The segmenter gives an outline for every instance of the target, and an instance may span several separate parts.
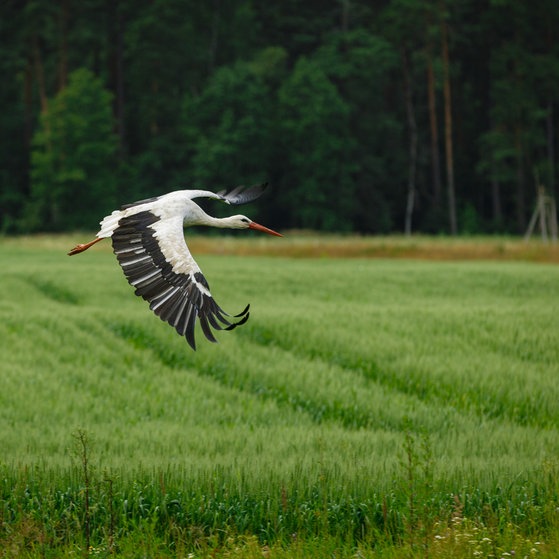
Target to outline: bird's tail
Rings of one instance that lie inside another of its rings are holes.
[[[114,231],[118,226],[120,220],[122,216],[122,211],[116,210],[109,215],[104,218],[100,223],[101,228],[97,234],[98,237],[102,238],[106,238],[111,237]]]

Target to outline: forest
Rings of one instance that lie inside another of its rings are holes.
[[[522,234],[527,228],[540,188],[558,198],[557,133],[559,122],[559,2],[553,0],[272,0],[3,0],[0,4],[0,66],[3,77],[0,100],[0,234],[94,229],[102,216],[123,204],[182,188],[222,189],[255,182],[269,182],[273,188],[250,214],[273,228],[375,234],[398,233],[461,234]]]

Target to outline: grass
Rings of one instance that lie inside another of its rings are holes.
[[[559,405],[559,313],[559,269],[553,264],[554,247],[503,240],[499,260],[487,260],[493,241],[471,241],[466,256],[462,245],[439,239],[389,240],[295,237],[280,256],[236,256],[273,250],[277,246],[254,239],[219,242],[196,237],[192,245],[219,304],[233,314],[251,302],[250,322],[235,331],[218,333],[219,345],[207,344],[198,331],[199,350],[195,353],[131,291],[107,245],[70,259],[64,252],[82,238],[49,237],[0,240],[4,272],[0,279],[0,540],[0,557],[97,556],[216,557],[406,557],[537,556],[559,555]],[[367,242],[401,258],[311,258],[307,256],[339,254],[343,245],[355,257]]]

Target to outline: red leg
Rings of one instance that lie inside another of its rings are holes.
[[[95,239],[87,243],[83,244],[79,244],[71,250],[68,254],[69,255],[74,255],[82,252],[86,250],[96,243],[102,240],[102,238],[95,238]]]

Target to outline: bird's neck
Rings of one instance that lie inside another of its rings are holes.
[[[210,216],[212,222],[208,225],[219,228],[232,228],[233,222],[232,218],[231,217],[219,218],[212,217]]]
[[[217,218],[210,215],[200,208],[197,204],[190,202],[188,209],[183,218],[183,224],[185,227],[194,226],[206,226],[220,228],[225,228],[229,227],[228,222],[228,218]]]
[[[221,218],[217,218],[209,215],[205,213],[202,219],[201,219],[199,224],[201,225],[218,228],[232,228],[232,221],[230,217]]]

